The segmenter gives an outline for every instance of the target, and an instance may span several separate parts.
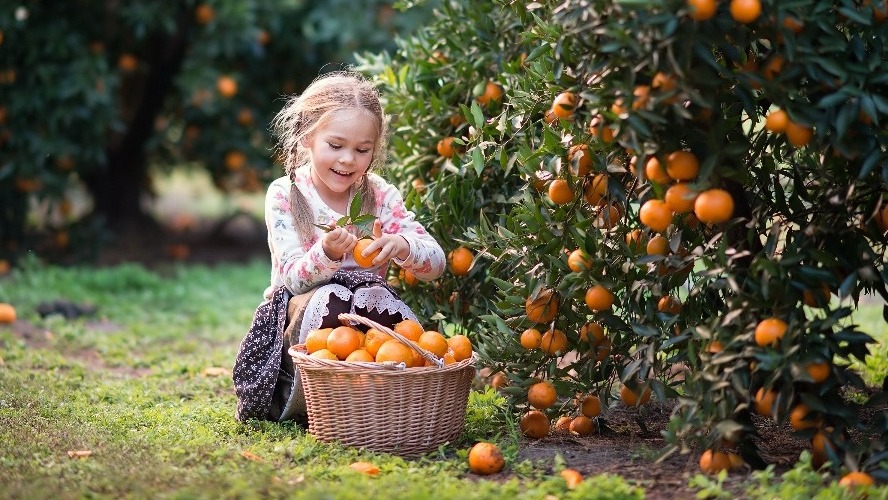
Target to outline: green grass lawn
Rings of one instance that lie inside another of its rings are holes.
[[[14,303],[20,315],[16,336],[8,325],[0,327],[0,497],[5,498],[456,498],[643,498],[645,491],[614,475],[591,476],[573,491],[555,472],[564,465],[516,460],[520,440],[503,401],[494,391],[472,393],[463,437],[415,461],[318,442],[305,432],[289,424],[235,422],[235,402],[229,370],[268,279],[267,262],[259,261],[245,265],[173,266],[151,272],[135,264],[99,269],[43,266],[33,262],[0,280],[0,301]],[[836,486],[824,487],[817,473],[807,469],[801,479],[783,480],[755,473],[745,487],[748,494],[775,497],[788,485],[817,498],[841,498],[845,491]],[[468,473],[465,457],[470,444],[481,439],[497,441],[505,451],[509,475],[493,482]],[[41,318],[34,312],[39,303],[60,299],[92,303],[99,311],[95,317],[68,321],[57,315]],[[878,310],[872,320],[880,329],[880,356],[865,368],[867,377],[884,377],[886,332]],[[378,477],[368,477],[349,469],[348,464],[360,460],[373,462],[382,469]],[[715,477],[694,486],[703,493],[720,488]],[[882,487],[870,497],[886,498],[888,487]]]

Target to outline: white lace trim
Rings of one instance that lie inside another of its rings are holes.
[[[340,299],[347,302],[352,296],[351,290],[341,285],[335,284],[329,284],[321,287],[313,294],[306,307],[300,328],[299,339],[300,344],[304,343],[309,331],[319,328],[323,320],[329,313],[328,305],[330,294],[334,294]]]
[[[309,331],[320,328],[324,318],[330,314],[328,307],[330,294],[334,294],[343,301],[351,301],[350,313],[356,314],[355,308],[380,312],[384,311],[389,314],[399,313],[403,318],[419,321],[411,309],[402,301],[393,295],[386,289],[380,286],[374,286],[361,288],[354,294],[346,287],[336,284],[329,284],[321,287],[313,294],[306,307],[299,332],[299,343],[304,343]]]
[[[402,301],[394,296],[387,289],[381,287],[369,287],[361,288],[356,292],[353,300],[351,313],[355,313],[356,308],[368,310],[374,309],[378,312],[382,312],[383,310],[389,314],[399,313],[402,318],[418,321],[411,309]]]

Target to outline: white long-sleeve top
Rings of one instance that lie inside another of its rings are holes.
[[[303,240],[294,227],[290,199],[291,179],[286,176],[274,180],[267,190],[265,202],[265,220],[268,231],[268,241],[271,257],[271,283],[263,295],[269,300],[275,291],[283,285],[294,294],[303,293],[316,286],[326,284],[337,270],[360,270],[374,272],[384,277],[388,267],[388,262],[372,269],[359,267],[349,253],[337,262],[328,258],[322,247],[321,239],[324,230],[314,227],[310,240]],[[415,218],[415,214],[406,209],[402,196],[397,188],[375,174],[369,173],[367,177],[375,199],[375,214],[379,220],[384,233],[401,235],[409,244],[410,254],[405,260],[394,259],[396,264],[413,272],[419,280],[430,281],[443,274],[446,263],[445,255],[440,245]],[[293,182],[305,197],[311,209],[311,214],[304,214],[314,223],[329,225],[344,216],[327,206],[320,197],[312,181],[308,165],[296,169]]]

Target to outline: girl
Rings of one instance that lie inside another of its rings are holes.
[[[254,315],[252,326],[242,342],[232,373],[238,402],[237,419],[255,418],[281,421],[293,419],[306,423],[304,394],[288,350],[291,345],[304,343],[309,330],[339,326],[338,313],[356,313],[388,326],[416,316],[384,279],[390,259],[425,282],[439,277],[445,268],[444,251],[407,210],[397,189],[370,170],[383,164],[387,126],[379,95],[371,83],[358,74],[346,71],[319,76],[301,95],[289,99],[272,124],[287,175],[272,182],[266,194],[265,213],[271,259],[271,283]],[[359,268],[352,254],[360,235],[358,228],[350,225],[336,227],[336,221],[348,214],[353,198],[360,193],[362,212],[374,215],[373,242],[362,251],[364,258],[379,250],[370,268]]]

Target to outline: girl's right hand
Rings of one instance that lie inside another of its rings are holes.
[[[358,238],[354,235],[350,233],[343,227],[337,227],[326,233],[322,238],[322,248],[329,259],[337,261],[341,260],[344,254],[352,251],[357,242]]]

